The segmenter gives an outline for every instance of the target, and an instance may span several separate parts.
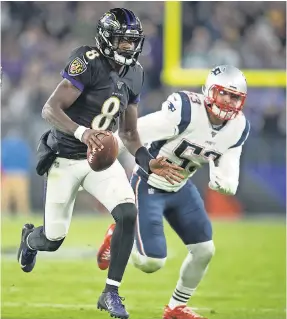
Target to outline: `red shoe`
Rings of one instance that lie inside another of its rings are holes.
[[[104,240],[104,241],[100,247],[97,254],[97,260],[98,266],[101,270],[105,270],[109,267],[110,261],[110,249],[111,239],[114,231],[115,225],[116,224],[111,224],[108,229],[105,235]]]
[[[169,308],[169,306],[165,306],[164,313],[162,318],[165,319],[207,319],[197,314],[191,310],[192,309],[184,305],[181,306],[178,306],[173,309]]]

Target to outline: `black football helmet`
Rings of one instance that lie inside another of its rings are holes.
[[[110,10],[102,16],[98,23],[97,30],[97,35],[96,39],[98,48],[104,56],[113,60],[117,63],[123,65],[132,66],[137,62],[139,55],[142,51],[145,36],[144,36],[141,23],[138,17],[130,10],[122,8],[116,8]],[[131,41],[135,44],[134,50],[120,50],[118,46],[122,38]]]

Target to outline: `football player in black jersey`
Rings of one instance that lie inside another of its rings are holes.
[[[35,266],[37,251],[56,251],[64,241],[70,225],[76,195],[80,186],[98,199],[111,213],[116,222],[116,225],[111,242],[111,260],[105,288],[98,301],[98,308],[106,310],[116,318],[128,318],[128,314],[118,294],[118,290],[132,249],[137,211],[133,192],[122,166],[117,161],[109,168],[101,172],[92,171],[86,159],[88,147],[101,152],[103,146],[97,137],[99,133],[111,134],[116,118],[119,117],[119,133],[126,147],[135,157],[138,164],[147,172],[162,176],[172,183],[183,178],[180,173],[181,168],[166,162],[164,158],[154,159],[141,144],[137,130],[137,107],[143,82],[143,70],[137,60],[142,50],[144,38],[141,22],[132,11],[121,8],[115,8],[103,15],[98,24],[95,47],[83,46],[72,52],[62,73],[63,78],[44,106],[42,113],[43,118],[51,124],[52,128],[42,136],[38,149],[39,162],[36,169],[39,175],[47,174],[46,200],[44,218],[44,226],[36,227],[32,224],[25,224],[22,230],[20,247],[18,253],[18,260],[24,272],[31,272]]]

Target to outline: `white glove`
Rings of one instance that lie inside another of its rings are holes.
[[[235,195],[237,187],[232,189],[229,181],[227,177],[222,175],[222,173],[215,165],[213,161],[210,161],[210,177],[209,188],[218,192],[222,194],[229,195]]]
[[[231,189],[222,187],[217,181],[213,182],[217,185],[212,184],[214,183],[210,181],[208,185],[209,185],[209,188],[222,194],[227,195],[235,195],[233,191]]]

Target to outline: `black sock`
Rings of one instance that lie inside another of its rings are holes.
[[[51,241],[47,239],[44,233],[43,226],[40,226],[36,228],[28,235],[28,241],[27,239],[28,246],[34,250],[43,251],[54,251],[58,249],[61,245],[63,242],[65,238],[62,239],[57,241]]]
[[[109,292],[114,292],[118,293],[118,287],[113,285],[106,284],[104,291],[103,291],[104,293]]]
[[[111,257],[109,269],[108,274],[108,279],[113,280],[120,283],[121,281],[131,253],[133,245],[135,232],[135,227],[137,212],[135,205],[131,203],[119,204],[112,212],[112,215],[116,221],[116,225],[114,231],[111,241]],[[110,289],[110,286],[114,287],[116,286],[108,285],[107,284],[106,289]]]

